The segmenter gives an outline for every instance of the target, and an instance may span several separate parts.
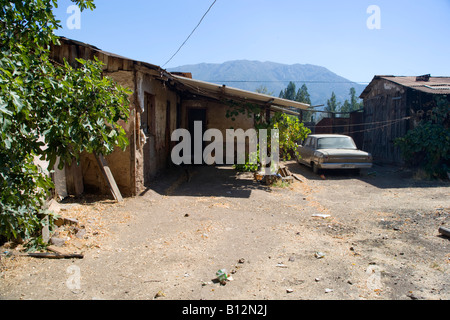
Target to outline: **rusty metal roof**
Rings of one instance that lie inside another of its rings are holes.
[[[248,102],[255,103],[269,107],[274,110],[280,111],[298,116],[298,112],[288,109],[293,108],[297,110],[307,110],[311,106],[308,104],[297,102],[263,94],[230,87],[184,77],[172,74],[174,80],[182,84],[192,93],[217,99],[226,98],[233,100],[238,100]]]
[[[371,83],[368,85],[361,95],[362,100],[369,93],[373,85],[376,81],[381,79],[389,81],[405,87],[420,91],[426,93],[443,95],[450,94],[450,77],[433,77],[429,75],[419,76],[420,77],[412,76],[402,76],[382,75],[378,75],[380,76],[375,76]]]

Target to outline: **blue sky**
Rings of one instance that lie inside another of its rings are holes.
[[[242,59],[277,62],[287,64],[311,64],[323,66],[348,79],[358,82],[370,82],[374,75],[417,75],[430,73],[434,76],[450,76],[450,0],[396,0],[392,1],[378,0],[349,0],[343,1],[321,0],[314,1],[292,0],[218,0],[202,23],[186,44],[165,68],[198,63],[221,63],[226,61]],[[134,59],[162,66],[172,56],[187,37],[213,2],[213,0],[173,0],[169,1],[151,0],[96,0],[96,10],[81,12],[80,29],[67,29],[66,22],[71,15],[66,9],[73,3],[68,0],[60,0],[55,12],[63,27],[56,34],[92,44],[102,49]],[[366,22],[373,15],[366,10],[372,5],[377,5],[380,10],[380,29],[369,29]]]

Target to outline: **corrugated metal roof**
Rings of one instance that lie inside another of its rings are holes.
[[[423,92],[434,94],[450,94],[450,77],[439,77],[423,76],[419,77],[411,76],[375,76],[371,83],[368,85],[361,95],[361,98],[365,99],[364,98],[370,91],[374,82],[380,79],[390,81],[399,85]],[[428,79],[428,82],[423,80]]]
[[[236,99],[268,106],[275,106],[282,107],[284,112],[289,113],[290,110],[284,108],[292,108],[306,110],[310,107],[310,105],[294,101],[278,98],[272,96],[230,87],[188,78],[172,74],[171,76],[180,83],[186,86],[191,93],[212,97],[220,98],[223,97],[227,97],[231,99]],[[298,115],[298,113],[292,110],[292,114]]]

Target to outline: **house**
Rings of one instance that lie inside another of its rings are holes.
[[[175,144],[171,140],[171,134],[176,129],[183,128],[192,132],[194,121],[201,121],[205,131],[210,128],[219,129],[225,135],[225,130],[233,128],[246,130],[255,126],[255,119],[244,114],[240,114],[233,119],[226,116],[231,105],[244,105],[250,103],[260,107],[267,119],[274,110],[299,115],[287,108],[307,109],[309,105],[265,95],[192,79],[192,74],[179,72],[170,73],[158,66],[134,60],[101,50],[94,46],[66,38],[60,38],[60,45],[52,45],[50,58],[56,63],[63,63],[64,59],[74,67],[78,66],[77,58],[88,60],[96,57],[104,63],[103,71],[104,75],[112,78],[119,84],[134,91],[130,98],[130,120],[122,124],[131,145],[124,151],[118,149],[106,157],[108,165],[121,193],[126,196],[136,196],[152,184],[156,175],[171,164],[171,150]],[[66,182],[66,191],[75,190],[77,195],[83,192],[109,194],[109,187],[104,178],[94,154],[81,154],[80,165],[69,167],[62,174]]]
[[[450,102],[450,77],[433,77],[429,75],[425,75],[416,77],[406,76],[384,76],[380,75],[374,77],[359,97],[364,100],[364,120],[365,126],[364,131],[363,146],[364,150],[372,153],[375,161],[386,163],[402,164],[403,160],[399,148],[395,146],[394,141],[396,138],[403,137],[409,130],[414,128],[422,118],[426,116],[436,105],[436,97],[442,97]]]

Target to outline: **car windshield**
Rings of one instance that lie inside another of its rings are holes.
[[[352,139],[348,137],[325,137],[327,138],[322,138],[318,139],[318,149],[353,149],[353,150],[357,149]]]

